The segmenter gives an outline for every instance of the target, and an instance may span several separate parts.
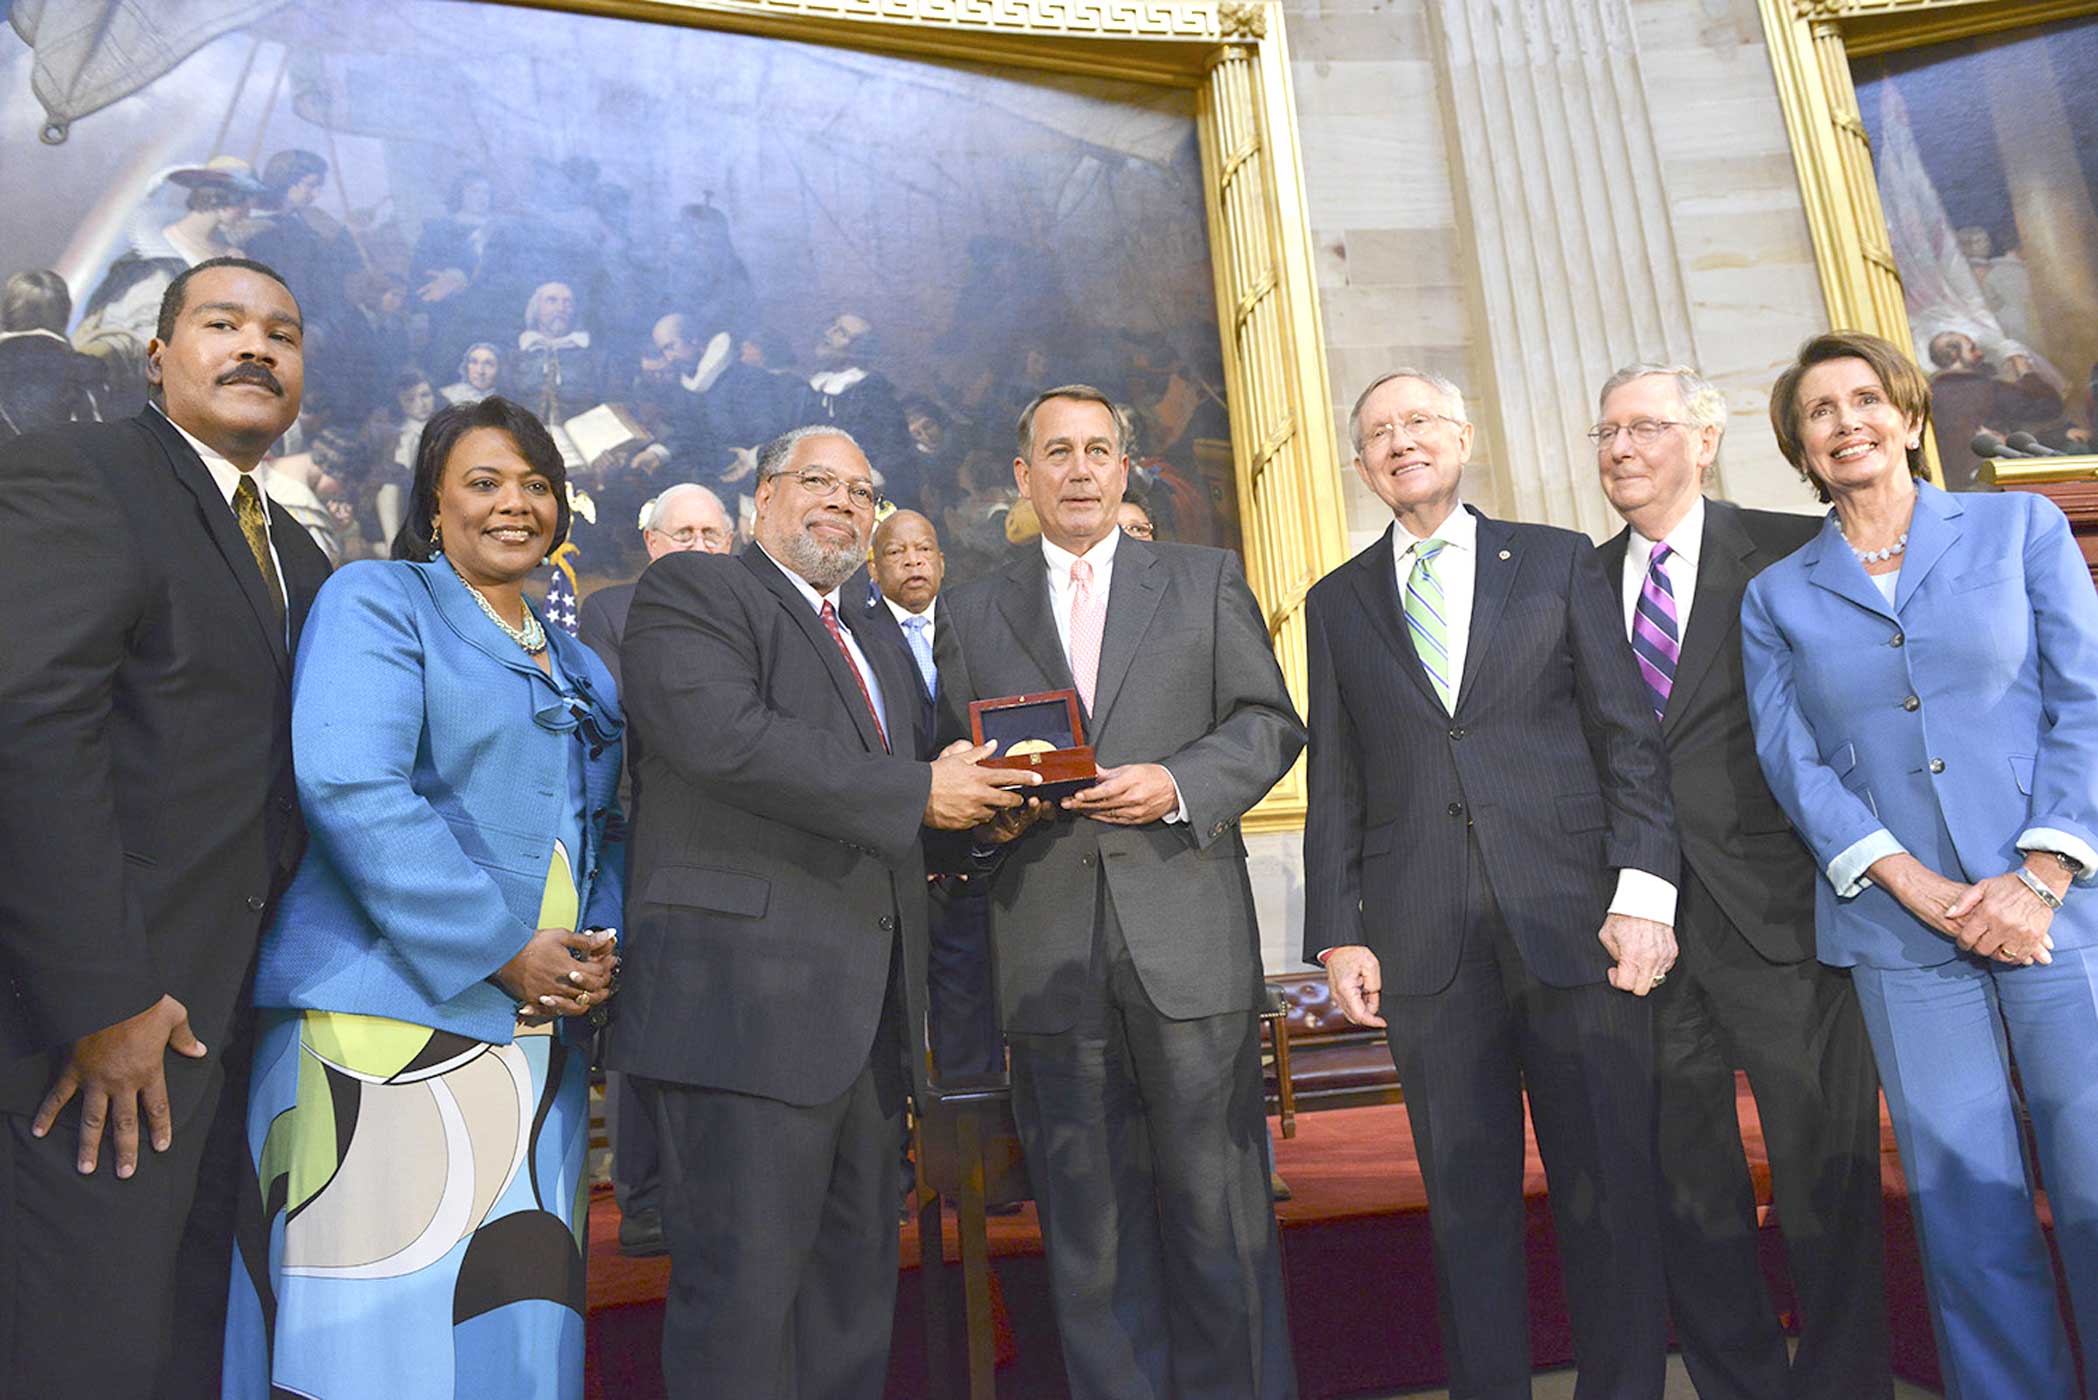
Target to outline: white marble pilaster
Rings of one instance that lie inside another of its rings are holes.
[[[1440,58],[1461,242],[1468,252],[1476,316],[1472,415],[1491,443],[1493,507],[1516,518],[1569,526],[1604,537],[1620,525],[1597,484],[1593,453],[1581,435],[1596,419],[1595,392],[1616,367],[1637,360],[1699,361],[1629,0],[1437,0],[1429,6],[1431,40]],[[1485,481],[1473,496],[1487,505]]]

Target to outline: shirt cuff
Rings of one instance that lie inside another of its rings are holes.
[[[1176,778],[1168,767],[1164,769],[1173,785],[1175,802],[1173,810],[1162,819],[1166,824],[1184,824],[1188,819],[1184,800]]]
[[[1619,868],[1616,892],[1609,908],[1609,913],[1642,919],[1673,926],[1676,914],[1677,890],[1674,884],[1649,872],[1629,867]]]
[[[1882,828],[1859,839],[1833,859],[1827,867],[1827,875],[1838,897],[1847,899],[1856,896],[1869,882],[1865,873],[1871,865],[1888,856],[1905,853],[1905,848],[1890,831]]]
[[[2088,843],[2059,829],[2034,826],[2021,833],[2015,843],[2019,850],[2027,852],[2054,852],[2079,862],[2083,867],[2074,879],[2085,882],[2098,878],[2098,855]]]

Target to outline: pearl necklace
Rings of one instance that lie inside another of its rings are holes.
[[[1882,562],[1900,555],[1904,552],[1909,532],[1903,530],[1893,544],[1874,551],[1863,551],[1851,546],[1851,550],[1858,561],[1862,564]],[[1836,525],[1840,536],[1844,538],[1848,547],[1848,538],[1839,519]]]
[[[522,627],[514,626],[501,617],[479,589],[467,581],[447,555],[447,562],[487,617],[528,654],[537,655],[547,649],[547,638],[543,626],[529,608],[525,606],[525,622]]]

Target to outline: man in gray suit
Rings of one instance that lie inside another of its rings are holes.
[[[1150,542],[1122,534],[1115,521],[1128,474],[1126,417],[1095,388],[1051,388],[1020,414],[1015,479],[1041,519],[1042,546],[943,599],[938,633],[943,739],[965,735],[970,701],[1076,688],[1101,768],[1099,784],[1054,806],[1036,803],[981,839],[1007,843],[991,889],[993,943],[1012,1067],[1015,1113],[1043,1228],[1071,1394],[1078,1397],[1291,1397],[1295,1390],[1268,1178],[1256,1018],[1262,966],[1239,820],[1289,768],[1306,741],[1237,558],[1224,550]]]

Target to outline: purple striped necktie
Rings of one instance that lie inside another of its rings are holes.
[[[1664,563],[1673,551],[1667,543],[1656,543],[1653,548],[1635,609],[1631,641],[1657,719],[1665,715],[1680,653],[1680,633],[1677,604]]]

